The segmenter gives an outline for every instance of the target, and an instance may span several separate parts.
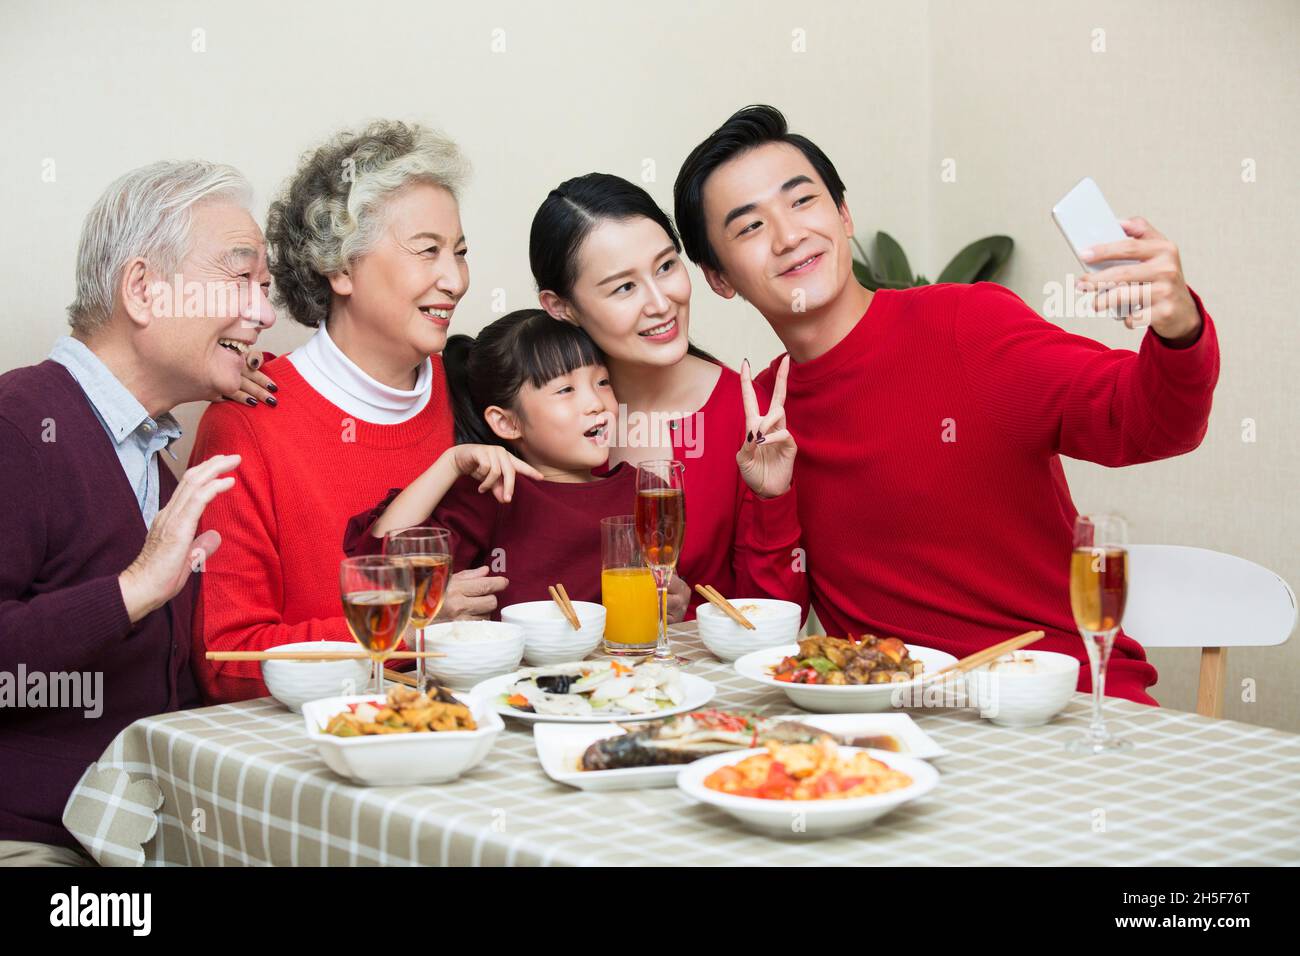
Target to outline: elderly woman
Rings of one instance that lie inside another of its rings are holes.
[[[205,513],[204,527],[220,531],[224,546],[208,565],[195,621],[196,665],[203,696],[217,702],[265,695],[257,663],[208,663],[202,650],[257,650],[298,641],[351,639],[341,608],[338,577],[343,531],[349,517],[373,504],[391,485],[410,482],[453,442],[453,426],[440,359],[452,315],[469,284],[466,248],[456,197],[468,167],[454,143],[434,131],[396,122],[377,122],[358,134],[342,133],[309,155],[269,211],[268,232],[277,300],[294,320],[318,330],[304,346],[265,365],[280,399],[273,413],[255,402],[213,404],[201,421],[191,461],[220,452],[243,456],[238,485]],[[495,588],[480,568],[458,582],[461,594]]]

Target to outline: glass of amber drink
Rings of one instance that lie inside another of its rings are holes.
[[[658,636],[658,600],[654,575],[644,560],[637,536],[634,515],[623,515],[601,519],[602,554],[602,602],[607,612],[604,639],[604,652],[618,656],[646,656],[654,652]]]

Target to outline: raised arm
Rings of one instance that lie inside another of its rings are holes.
[[[47,516],[56,504],[47,500],[48,487],[39,457],[18,428],[0,419],[0,471],[11,498],[0,511],[0,541],[6,542],[0,560],[0,669],[12,671],[21,663],[34,670],[55,671],[82,670],[128,636],[136,622],[166,605],[184,588],[194,568],[201,566],[220,544],[219,536],[197,533],[197,525],[206,505],[234,482],[223,474],[239,465],[239,458],[227,455],[205,463],[178,490],[155,518],[140,554],[126,569],[32,596],[31,591],[40,574],[48,543],[45,534]],[[74,503],[89,508],[92,502]]]
[[[1010,441],[1021,446],[1113,466],[1129,465],[1174,456],[1196,448],[1205,435],[1219,368],[1219,354],[1214,325],[1194,294],[1188,291],[1200,325],[1184,343],[1165,341],[1153,326],[1143,336],[1139,350],[1113,349],[1086,337],[1069,333],[1039,316],[1008,289],[989,283],[977,283],[955,297],[951,331],[965,384],[978,406]]]

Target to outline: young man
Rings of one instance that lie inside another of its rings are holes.
[[[826,155],[807,138],[788,132],[784,117],[770,106],[741,109],[688,156],[675,183],[675,216],[686,250],[719,296],[742,296],[766,318],[792,357],[785,406],[799,441],[796,475],[813,604],[828,634],[890,633],[961,657],[1033,627],[1047,632],[1034,648],[1071,654],[1085,663],[1079,689],[1090,690],[1085,648],[1071,616],[1068,573],[1075,511],[1059,458],[1060,454],[1116,467],[1170,457],[1195,449],[1205,434],[1220,362],[1214,326],[1184,281],[1176,247],[1142,218],[1124,223],[1129,239],[1094,249],[1094,261],[1138,260],[1086,276],[1082,287],[1090,292],[1103,283],[1149,283],[1149,298],[1126,324],[1150,318],[1139,352],[1113,350],[1044,321],[1011,292],[991,283],[941,285],[873,293],[856,282],[851,265],[852,222],[840,177]],[[1139,642],[1119,634],[1104,687],[1108,694],[1155,705],[1145,690],[1157,680]],[[1128,301],[1128,285],[1097,293],[1097,310]],[[771,393],[775,364],[756,380]]]
[[[181,433],[169,410],[182,403],[216,398],[239,388],[245,353],[275,317],[265,293],[270,281],[262,232],[248,211],[251,190],[245,178],[230,167],[200,162],[159,163],[127,173],[107,189],[85,220],[77,258],[77,299],[68,310],[73,335],[59,339],[46,362],[0,375],[0,482],[6,499],[0,513],[0,775],[0,865],[85,865],[92,862],[62,824],[63,809],[76,782],[123,728],[143,717],[200,703],[190,667],[190,633],[196,569],[220,545],[220,535],[196,530],[206,505],[233,485],[238,456],[215,456],[189,469],[179,484],[158,454]]]

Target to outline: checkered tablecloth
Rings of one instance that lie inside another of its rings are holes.
[[[911,865],[920,864],[1177,865],[1300,864],[1300,735],[1115,700],[1106,702],[1113,727],[1138,748],[1120,756],[1073,757],[1062,746],[1085,729],[1091,702],[1078,694],[1064,714],[1045,727],[1017,730],[995,727],[969,710],[913,711],[914,719],[951,754],[936,761],[942,779],[935,790],[856,834],[825,839],[762,836],[673,789],[590,793],[554,783],[543,773],[535,754],[531,725],[511,720],[484,763],[454,783],[427,787],[367,788],[352,785],[328,770],[303,732],[302,718],[269,699],[174,713],[138,721],[123,731],[77,786],[65,810],[65,824],[100,863],[210,865],[530,865]],[[799,712],[781,692],[749,683],[703,650],[691,624],[673,628],[676,646],[695,661],[690,670],[716,683],[715,705],[778,714]]]

